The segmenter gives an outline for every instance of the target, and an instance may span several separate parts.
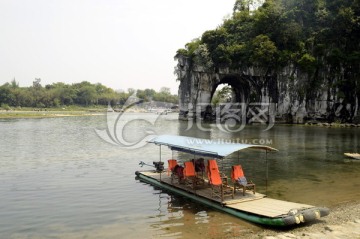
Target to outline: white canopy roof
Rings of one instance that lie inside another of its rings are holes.
[[[235,152],[245,149],[249,148],[260,149],[270,151],[279,151],[276,149],[268,146],[262,145],[243,144],[237,143],[230,143],[225,140],[207,139],[196,138],[190,137],[170,135],[160,135],[147,142],[152,143],[159,145],[164,145],[169,147],[173,150],[185,152],[193,154],[198,155],[217,158],[223,158]]]

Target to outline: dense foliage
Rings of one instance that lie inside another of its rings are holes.
[[[15,107],[32,107],[43,108],[56,107],[68,105],[80,105],[84,106],[95,105],[123,105],[130,96],[136,93],[136,96],[146,101],[151,101],[151,100],[164,102],[177,103],[178,99],[176,95],[171,95],[170,90],[164,87],[158,92],[152,89],[138,90],[132,89],[128,89],[128,92],[117,92],[99,83],[95,84],[85,81],[73,84],[55,83],[43,87],[41,84],[41,79],[35,79],[31,87],[20,87],[18,83],[14,80],[9,83],[6,83],[0,86],[0,106],[6,108],[10,106]]]
[[[269,73],[279,71],[282,67],[292,65],[297,69],[309,75],[309,79],[313,81],[309,87],[315,87],[319,72],[326,71],[328,76],[340,79],[339,93],[346,92],[348,87],[360,91],[359,75],[360,71],[360,0],[267,0],[260,3],[254,0],[236,0],[232,17],[224,21],[218,28],[204,32],[200,38],[186,44],[185,49],[178,49],[177,56],[186,56],[194,63],[212,71],[219,67],[229,67],[235,69],[254,67],[262,67]]]
[[[215,92],[211,102],[213,105],[217,105],[221,103],[227,103],[231,102],[233,93],[232,88],[229,86],[227,85],[219,89]]]

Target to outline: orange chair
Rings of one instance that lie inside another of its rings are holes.
[[[171,172],[171,182],[172,184],[175,177],[176,177],[176,173],[174,172],[174,168],[178,165],[177,162],[177,160],[173,159],[169,159],[168,162],[168,167],[167,172],[168,176],[169,176]]]
[[[224,196],[230,196],[234,199],[234,189],[223,183],[218,168],[216,161],[217,160],[209,160],[207,165],[209,184],[211,185],[212,191],[211,197],[219,197],[221,200],[222,203],[224,199]]]
[[[209,182],[210,184],[210,168],[215,169],[218,171],[219,171],[217,163],[218,162],[214,159],[209,159],[207,164],[206,171],[208,176]]]
[[[214,159],[210,159],[209,161],[208,159],[208,163],[206,169],[206,170],[208,177],[209,180],[210,178],[210,168],[216,169],[219,173],[220,173],[217,163],[218,162]],[[221,174],[219,175],[224,177],[221,177],[225,179],[226,177],[226,182],[223,182],[223,184],[227,184],[227,177]],[[210,181],[209,182],[210,184]]]
[[[174,169],[177,164],[177,160],[173,159],[169,159],[168,162],[168,167],[167,172],[169,176],[171,172],[173,172]]]
[[[194,163],[192,161],[188,161],[184,163],[184,168],[183,172],[184,178],[185,183],[191,185],[192,188],[195,189],[196,185],[200,183],[200,182],[203,183],[203,181],[202,179],[197,177],[197,175],[195,171]]]
[[[245,191],[248,190],[252,190],[255,195],[255,191],[256,187],[255,184],[251,181],[249,182],[247,181],[241,165],[233,165],[232,168],[231,176],[234,186],[234,190],[236,193],[236,189],[237,187],[243,190],[243,195],[245,195]]]

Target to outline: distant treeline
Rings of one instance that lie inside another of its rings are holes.
[[[18,83],[15,79],[8,83],[3,84],[0,88],[0,105],[2,108],[11,107],[30,107],[45,108],[74,105],[88,106],[93,105],[106,105],[111,104],[112,106],[123,105],[129,97],[136,93],[136,96],[146,101],[156,101],[167,102],[176,104],[178,103],[178,99],[177,95],[172,95],[169,88],[164,87],[158,92],[152,89],[138,90],[130,88],[125,92],[118,92],[99,83],[95,84],[85,81],[80,83],[68,84],[60,82],[42,86],[40,77],[33,81],[33,85],[29,87],[20,87]]]

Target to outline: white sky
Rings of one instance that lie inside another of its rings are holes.
[[[201,36],[204,31],[213,29],[222,23],[224,17],[231,14],[235,0],[0,0],[0,85],[10,81],[14,78],[19,82],[20,86],[30,86],[35,78],[41,78],[42,86],[56,82],[75,83],[83,81],[88,81],[92,83],[100,83],[114,89],[125,89],[131,88],[140,89],[151,88],[158,91],[161,87],[169,87],[172,93],[177,93],[178,83],[173,73],[176,63],[173,58],[177,50],[193,39]]]

